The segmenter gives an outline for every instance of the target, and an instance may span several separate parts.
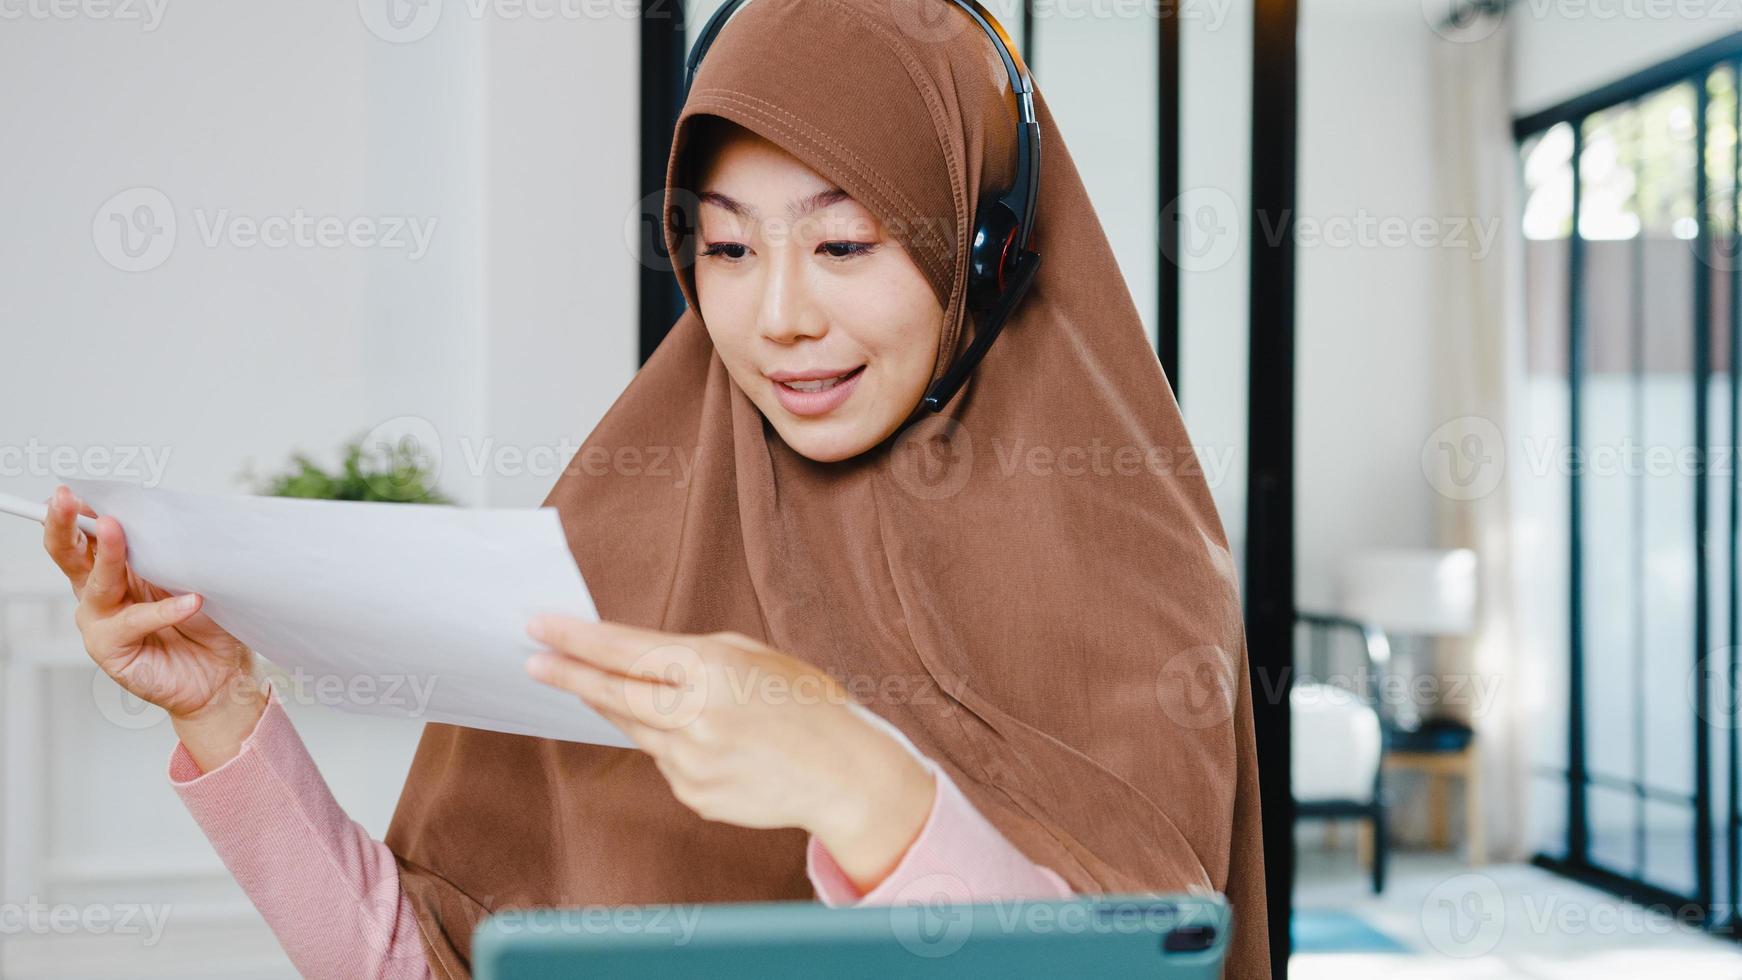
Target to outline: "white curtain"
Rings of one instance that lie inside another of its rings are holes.
[[[1443,248],[1434,325],[1439,368],[1434,398],[1440,426],[1423,447],[1423,471],[1437,491],[1439,532],[1443,545],[1474,548],[1479,557],[1477,623],[1472,636],[1442,643],[1437,663],[1443,675],[1458,675],[1492,697],[1457,705],[1476,730],[1488,860],[1519,860],[1531,851],[1528,804],[1531,727],[1518,681],[1523,671],[1517,595],[1516,475],[1520,472],[1511,434],[1521,431],[1524,384],[1523,252],[1519,218],[1517,153],[1511,129],[1509,26],[1498,13],[1472,14],[1461,27],[1444,29],[1435,49],[1436,156],[1441,220],[1480,223],[1493,234],[1491,247],[1480,248],[1481,235],[1468,234],[1466,248]]]

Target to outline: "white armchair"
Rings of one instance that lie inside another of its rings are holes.
[[[1375,894],[1383,891],[1387,851],[1385,811],[1388,802],[1383,783],[1383,758],[1386,742],[1386,722],[1376,696],[1389,656],[1389,645],[1383,632],[1375,627],[1342,617],[1296,612],[1296,623],[1309,629],[1312,636],[1306,668],[1290,688],[1291,738],[1291,790],[1297,819],[1353,817],[1371,820],[1373,845],[1372,884]],[[1343,683],[1331,682],[1328,635],[1338,632],[1358,637],[1363,656],[1356,676]]]

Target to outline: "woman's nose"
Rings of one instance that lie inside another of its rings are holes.
[[[821,336],[826,330],[826,319],[821,314],[806,282],[803,269],[794,256],[785,253],[780,260],[768,263],[766,277],[763,283],[759,324],[764,337],[776,343],[789,344],[803,338]]]

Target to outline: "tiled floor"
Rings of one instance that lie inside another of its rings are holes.
[[[1394,852],[1385,894],[1373,896],[1364,870],[1355,866],[1351,853],[1304,849],[1297,854],[1296,908],[1343,910],[1410,949],[1409,953],[1359,952],[1298,953],[1291,961],[1292,980],[1489,980],[1493,978],[1528,978],[1532,980],[1656,980],[1742,980],[1742,945],[1683,926],[1664,915],[1625,903],[1610,895],[1526,864],[1490,865],[1475,869],[1443,854]]]

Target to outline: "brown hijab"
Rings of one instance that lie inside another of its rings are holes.
[[[829,671],[872,710],[897,725],[1017,847],[1085,893],[1215,890],[1228,894],[1236,922],[1226,976],[1259,979],[1269,972],[1254,740],[1243,627],[1234,562],[1180,414],[1054,116],[1036,92],[1044,153],[1033,249],[1043,257],[1036,281],[963,391],[937,416],[917,410],[900,432],[863,455],[817,464],[787,447],[725,371],[699,315],[687,230],[696,228],[686,142],[702,115],[722,116],[778,144],[876,213],[922,269],[946,313],[934,381],[970,336],[963,320],[967,235],[982,188],[1008,186],[1014,166],[1015,99],[990,40],[954,5],[938,0],[750,0],[725,28],[703,62],[676,129],[665,196],[666,238],[689,309],[588,437],[550,494],[602,618],[676,633],[739,631]],[[752,830],[704,820],[678,803],[645,753],[427,724],[388,834],[436,976],[468,977],[471,932],[492,910],[527,906],[811,899],[802,830]]]

